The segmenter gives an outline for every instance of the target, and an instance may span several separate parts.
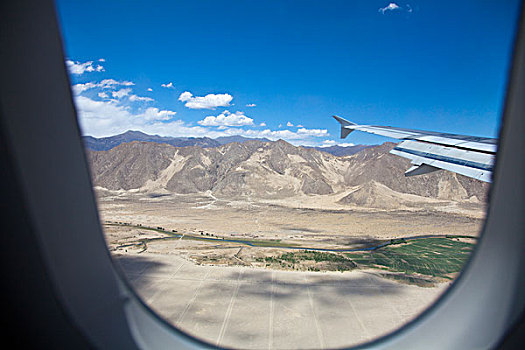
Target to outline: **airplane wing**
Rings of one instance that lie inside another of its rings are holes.
[[[413,165],[405,172],[405,176],[411,176],[429,173],[441,169],[447,170],[486,182],[491,182],[493,165],[497,148],[497,139],[452,134],[435,132],[414,130],[384,126],[359,125],[337,116],[333,116],[341,125],[341,138],[345,138],[350,133],[355,130],[361,131],[402,140],[390,153],[410,159]]]

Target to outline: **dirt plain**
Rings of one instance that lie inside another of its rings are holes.
[[[175,326],[214,345],[239,348],[265,349],[278,348],[330,348],[355,345],[384,335],[410,321],[436,300],[452,282],[438,279],[428,284],[405,283],[392,272],[375,269],[352,269],[342,272],[330,271],[326,264],[316,265],[316,272],[308,271],[313,265],[307,262],[294,265],[268,264],[266,258],[288,253],[290,249],[275,247],[252,247],[234,242],[220,242],[220,239],[256,240],[286,245],[327,249],[342,249],[368,246],[385,240],[424,235],[456,235],[477,236],[483,222],[484,205],[477,203],[434,202],[397,210],[380,210],[330,204],[316,197],[301,197],[275,201],[240,198],[235,200],[217,198],[209,193],[186,195],[147,195],[130,192],[99,196],[99,207],[109,249],[122,270],[141,297],[163,317]],[[161,231],[143,229],[137,225],[175,232],[183,238],[165,236]],[[184,239],[185,236],[210,237],[210,241]],[[136,243],[148,239],[147,245]]]

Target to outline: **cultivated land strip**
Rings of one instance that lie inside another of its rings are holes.
[[[147,250],[149,243],[176,240],[169,250],[177,249],[183,240],[197,241],[214,244],[192,251],[197,253],[201,249],[213,249],[222,248],[226,251],[218,258],[201,253],[190,255],[190,259],[200,259],[197,263],[213,265],[221,264],[250,266],[277,269],[308,271],[347,271],[357,268],[372,268],[379,272],[379,276],[400,282],[429,287],[442,280],[453,280],[456,274],[460,272],[474,247],[476,237],[464,235],[424,235],[371,241],[368,245],[364,240],[356,242],[352,248],[341,248],[341,244],[331,247],[325,242],[322,247],[313,246],[315,241],[303,244],[278,241],[251,239],[231,239],[207,233],[198,234],[165,230],[161,227],[149,227],[127,223],[109,223],[108,226],[125,227],[155,232],[163,236],[159,237],[139,238],[127,243],[114,246],[113,251],[130,247],[140,248],[139,254]],[[227,253],[227,249],[237,249],[235,254]],[[271,253],[257,253],[258,249],[264,249]],[[246,252],[243,247],[253,250]]]
[[[167,237],[149,238],[141,239],[140,242],[120,245],[115,249],[141,245],[143,246],[152,241],[172,239],[189,239],[225,243],[223,242],[243,244],[250,247],[269,248],[276,248],[302,250],[329,252],[350,252],[371,251],[391,245],[403,243],[407,241],[431,238],[460,238],[477,239],[477,237],[468,235],[450,235],[446,234],[438,235],[424,235],[390,239],[380,244],[362,248],[321,248],[288,243],[278,240],[274,241],[251,239],[244,239],[240,240],[221,237],[216,238],[201,236],[195,234],[185,233],[181,234],[161,229],[124,223],[120,224],[114,223],[107,223],[106,225],[135,227],[134,228],[154,231],[168,235]]]

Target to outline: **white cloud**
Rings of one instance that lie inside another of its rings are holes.
[[[108,101],[96,101],[84,96],[77,96],[75,99],[76,106],[79,114],[79,120],[84,133],[95,136],[103,136],[115,134],[129,129],[126,127],[131,125],[132,114],[123,107],[116,105]]]
[[[278,128],[282,128],[282,124],[280,124],[279,123]]]
[[[120,99],[130,94],[132,90],[131,88],[126,88],[122,89],[119,89],[121,90],[111,92],[112,96],[115,98]]]
[[[113,89],[116,87],[114,86],[120,85],[118,81],[114,79],[105,79],[97,83],[97,87],[105,88],[109,88]]]
[[[323,140],[322,145],[321,143],[320,147],[330,147],[336,145],[336,141],[332,140]]]
[[[133,102],[138,101],[146,102],[150,102],[154,101],[154,99],[149,97],[146,97],[138,96],[134,94],[133,94],[129,96],[129,100]]]
[[[254,120],[240,111],[232,113],[227,110],[215,116],[209,116],[198,122],[199,126],[192,126],[179,119],[175,119],[176,111],[164,110],[154,107],[142,109],[131,102],[153,102],[154,98],[135,95],[132,88],[135,84],[130,81],[118,81],[114,79],[105,79],[98,82],[91,82],[75,84],[72,88],[83,134],[100,137],[118,134],[130,130],[140,130],[146,133],[170,136],[200,137],[204,135],[212,137],[240,135],[247,137],[267,138],[272,140],[283,139],[298,144],[320,144],[319,138],[329,136],[326,129],[307,129],[302,127],[296,131],[288,130],[271,130],[266,127],[266,123],[254,124]],[[180,94],[179,99],[187,107],[193,109],[212,109],[229,106],[234,98],[228,94],[209,94],[205,96],[195,96],[187,91]],[[96,71],[98,66],[86,64],[83,71]],[[82,95],[86,90],[94,90],[95,99]],[[167,88],[173,88],[173,83],[163,84]],[[147,91],[154,91],[149,87]],[[246,106],[255,106],[254,103]]]
[[[205,96],[193,96],[190,92],[186,91],[180,95],[178,101],[185,102],[185,106],[191,109],[214,109],[217,107],[225,107],[229,106],[233,98],[230,94],[209,94]]]
[[[76,96],[75,100],[79,116],[80,123],[83,134],[101,137],[122,133],[128,130],[138,130],[150,134],[157,134],[167,136],[201,137],[205,135],[209,137],[229,136],[238,135],[257,138],[267,138],[271,140],[283,139],[289,142],[299,145],[317,145],[321,142],[316,139],[329,137],[327,131],[323,129],[300,129],[295,132],[290,130],[273,130],[267,129],[261,130],[232,127],[225,124],[233,124],[232,116],[244,116],[239,113],[224,113],[225,118],[230,117],[229,121],[222,124],[215,128],[211,128],[206,125],[189,126],[183,121],[175,118],[176,112],[169,110],[163,110],[153,107],[148,108],[144,111],[134,111],[128,106],[121,105],[119,101],[113,100],[97,101],[84,96]],[[245,119],[244,123],[249,124]]]
[[[297,125],[296,126],[296,127],[301,128],[303,128],[303,125],[299,124]]]
[[[172,89],[174,89],[174,86],[172,82],[167,83],[169,84],[161,84],[161,87]]]
[[[101,58],[97,61],[101,62],[105,62],[106,60],[103,58]]]
[[[229,128],[224,130],[224,133],[229,136],[234,135],[240,135],[245,137],[258,138],[267,138],[271,140],[283,139],[291,142],[295,144],[312,145],[319,144],[314,138],[321,137],[325,137],[329,136],[327,130],[309,129],[305,129],[300,132],[294,132],[290,130],[273,130],[267,129],[261,130],[249,129]]]
[[[253,119],[246,116],[243,112],[239,112],[231,113],[227,110],[217,116],[208,116],[204,119],[197,123],[203,126],[244,126],[253,125]]]
[[[252,103],[250,104],[246,104],[246,107],[256,107],[256,104]]]
[[[136,84],[130,81],[119,81],[112,79],[105,79],[98,83],[97,82],[97,87],[100,87],[104,89],[107,88],[111,89],[115,89],[117,85],[128,86],[133,86]]]
[[[68,69],[71,74],[80,75],[85,73],[86,72],[99,72],[104,71],[104,66],[97,64],[95,66],[93,61],[80,62],[78,61],[66,60],[66,65]]]
[[[186,91],[182,93],[181,94],[178,99],[180,101],[187,101],[193,98],[193,96],[190,92]]]
[[[328,131],[325,129],[311,129],[301,128],[297,130],[297,134],[301,135],[305,135],[317,137],[324,137],[328,136]]]
[[[153,107],[148,108],[143,112],[131,112],[129,108],[118,104],[112,101],[96,101],[84,96],[76,96],[75,101],[79,115],[79,119],[83,134],[98,137],[108,136],[118,134],[130,130],[140,130],[147,133],[154,133],[175,136],[201,136],[208,132],[205,128],[199,127],[187,127],[182,120],[173,120],[176,112],[168,110],[163,110]]]
[[[355,144],[351,143],[339,143],[334,140],[323,140],[322,144],[318,147],[328,147],[335,146],[346,147],[355,146]]]
[[[386,11],[388,11],[401,10],[400,6],[395,3],[391,2],[393,3],[390,3],[386,6],[382,8],[379,8],[378,12],[382,12],[383,15]]]
[[[125,86],[129,86],[136,85],[132,82],[128,81],[117,81],[113,79],[105,79],[98,83],[89,82],[76,84],[72,86],[73,93],[77,95],[85,91],[96,88],[109,89],[114,89],[120,85]]]
[[[155,107],[151,107],[146,109],[146,110],[142,115],[138,115],[139,118],[144,118],[144,120],[149,121],[166,121],[172,118],[176,113],[176,112],[168,110],[159,110],[159,109]]]
[[[90,89],[97,87],[97,84],[90,82],[86,83],[82,83],[76,84],[72,86],[72,91],[73,89],[74,94],[78,95],[83,92]]]
[[[295,126],[289,121],[288,121],[286,125],[286,126],[291,127]]]

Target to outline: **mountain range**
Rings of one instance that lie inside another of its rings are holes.
[[[106,151],[88,151],[94,185],[107,190],[135,190],[146,193],[212,193],[216,196],[236,197],[241,196],[251,196],[261,198],[287,198],[297,196],[311,195],[330,196],[340,194],[339,203],[379,207],[395,207],[404,202],[409,203],[413,196],[456,201],[485,201],[488,184],[446,171],[439,171],[429,174],[406,178],[403,173],[410,165],[408,161],[389,153],[395,144],[389,142],[379,146],[365,148],[354,155],[339,157],[311,148],[297,147],[282,140],[271,142],[252,140],[240,143],[234,142],[214,147],[189,146],[177,147],[164,143],[134,141],[125,143]]]
[[[130,130],[118,135],[100,138],[96,138],[91,136],[83,136],[85,146],[88,150],[97,151],[104,151],[109,150],[123,143],[127,143],[135,141],[150,142],[168,144],[176,147],[197,146],[205,148],[214,147],[218,147],[232,142],[243,143],[247,141],[253,141],[270,142],[270,140],[265,138],[247,138],[240,135],[220,137],[214,139],[206,137],[167,137],[156,135],[149,135],[139,131],[134,131]],[[363,149],[370,146],[363,145],[347,146],[346,147],[336,145],[328,147],[310,147],[338,156],[342,156],[354,154]]]
[[[219,141],[206,137],[201,137],[197,138],[191,137],[166,137],[155,135],[149,135],[139,131],[134,131],[130,130],[118,135],[100,138],[96,138],[91,136],[83,136],[85,147],[90,150],[99,151],[106,151],[118,146],[123,143],[127,143],[135,141],[150,142],[168,144],[177,147],[193,146],[208,147],[216,147],[222,145]]]

